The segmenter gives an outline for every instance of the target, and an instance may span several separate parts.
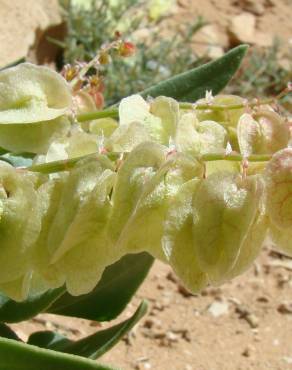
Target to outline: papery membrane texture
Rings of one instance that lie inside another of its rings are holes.
[[[268,232],[277,244],[288,253],[292,253],[291,239],[292,207],[291,193],[292,165],[292,149],[288,148],[290,137],[289,128],[283,119],[270,108],[258,109],[251,113],[245,112],[243,99],[237,96],[221,95],[199,101],[197,105],[207,105],[205,109],[196,108],[182,109],[176,100],[163,96],[147,101],[137,94],[123,99],[119,105],[119,119],[101,118],[78,125],[71,116],[72,94],[70,87],[62,77],[47,68],[25,64],[0,72],[0,146],[13,153],[29,152],[36,164],[62,163],[63,169],[44,174],[16,168],[5,162],[0,162],[0,290],[13,299],[22,301],[32,290],[54,288],[64,285],[73,296],[90,292],[98,282],[105,268],[126,254],[145,251],[171,266],[188,290],[195,293],[211,283],[219,284],[245,271],[257,256]],[[231,162],[223,157],[231,151],[238,151],[244,160],[253,155],[268,155],[272,157],[268,164]],[[82,93],[75,101],[80,101],[79,112],[85,112],[91,99]],[[208,104],[227,107],[217,111],[208,108]],[[207,160],[215,154],[223,156],[220,160]],[[65,167],[69,161],[80,157],[73,166]],[[227,110],[229,105],[240,105],[238,109]]]

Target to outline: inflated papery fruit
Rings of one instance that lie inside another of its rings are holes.
[[[93,289],[100,278],[104,268],[115,260],[111,253],[112,249],[107,238],[106,228],[111,206],[108,195],[113,185],[115,174],[112,170],[111,163],[101,158],[101,160],[96,159],[83,161],[69,173],[52,179],[43,185],[39,190],[42,201],[42,228],[34,249],[34,268],[49,286],[53,287],[62,286],[65,282],[69,292],[74,295],[84,294]]]
[[[112,199],[113,203],[113,216],[110,221],[109,226],[109,235],[115,248],[117,253],[121,253],[121,251],[127,249],[127,239],[129,236],[124,230],[130,227],[134,213],[136,212],[138,203],[142,196],[145,188],[148,187],[151,180],[156,174],[160,167],[164,164],[167,152],[167,148],[157,143],[146,142],[136,147],[129,155],[122,165],[117,174],[117,179],[113,191]],[[143,247],[142,244],[139,248]],[[141,233],[144,235],[144,231]]]
[[[292,148],[286,148],[274,154],[272,158],[267,165],[265,173],[266,189],[266,207],[270,222],[270,233],[273,240],[276,244],[288,254],[292,255],[292,185]]]
[[[4,292],[9,296],[16,300],[21,300],[25,298],[28,292],[30,276],[33,268],[32,263],[32,252],[35,241],[41,228],[40,217],[40,211],[37,199],[37,193],[35,189],[36,175],[27,172],[23,173],[4,162],[0,162],[0,256],[0,290]]]
[[[147,251],[155,257],[165,261],[165,253],[163,249],[162,241],[164,237],[164,223],[168,210],[171,201],[180,191],[181,186],[186,182],[195,178],[202,178],[203,170],[203,165],[181,154],[174,154],[163,164],[145,186],[129,219],[126,226],[123,231],[118,242],[125,251],[132,252]]]
[[[255,221],[259,208],[260,190],[259,179],[255,176],[243,179],[241,176],[226,172],[212,174],[205,180],[201,182],[194,196],[193,203],[193,230],[194,252],[197,256],[199,266],[203,271],[207,273],[209,280],[213,283],[218,283],[224,281],[236,263],[242,246],[250,229]]]
[[[220,125],[213,121],[205,121],[199,122],[194,112],[190,113],[186,113],[181,116],[176,132],[175,139],[175,143],[178,150],[180,151],[194,156],[202,154],[224,151],[227,143],[227,131]]]
[[[197,293],[208,284],[208,276],[201,268],[198,262],[198,259],[194,250],[193,222],[192,201],[193,197],[196,192],[201,180],[199,178],[195,178],[184,183],[180,186],[179,191],[175,193],[170,200],[163,224],[163,232],[162,245],[165,256],[165,260],[169,263],[175,272],[180,278],[184,286],[193,293]]]
[[[196,110],[199,121],[211,120],[221,124],[226,127],[229,126],[236,127],[238,123],[239,118],[244,112],[244,108],[240,107],[237,109],[228,109],[228,107],[233,106],[241,106],[245,104],[246,100],[241,97],[234,95],[228,95],[220,94],[214,97],[211,96],[204,99],[201,99],[195,104],[213,105],[219,106],[221,109],[214,110],[206,108],[205,110]]]
[[[179,105],[174,99],[165,97],[158,97],[148,104],[140,95],[133,95],[122,100],[119,107],[120,126],[113,134],[109,141],[109,146],[115,151],[129,151],[134,148],[137,144],[147,141],[153,141],[163,145],[169,145],[169,142],[174,139],[179,117]]]
[[[290,139],[290,135],[289,126],[281,116],[270,110],[259,110],[253,115],[246,113],[241,116],[238,123],[237,130],[240,151],[244,156],[248,156],[252,154],[272,154],[283,148],[287,147]]]
[[[127,254],[145,252],[170,265],[187,289],[195,294],[209,284],[219,284],[244,272],[256,258],[269,232],[274,242],[287,253],[292,255],[292,155],[289,124],[269,106],[247,101],[239,96],[207,94],[206,98],[192,103],[178,102],[171,98],[162,96],[145,100],[139,95],[133,95],[121,100],[119,107],[84,115],[94,108],[94,103],[84,90],[72,92],[69,83],[50,69],[26,63],[0,72],[0,147],[2,160],[12,163],[28,158],[34,165],[28,168],[15,168],[5,162],[0,163],[0,291],[15,300],[22,301],[30,295],[65,285],[71,295],[83,295],[93,290],[106,268]],[[87,116],[98,118],[83,123]]]
[[[8,150],[21,152],[26,151],[34,153],[44,153],[47,149],[50,142],[56,138],[67,134],[69,125],[67,120],[63,116],[68,111],[72,104],[72,100],[70,88],[67,82],[56,72],[46,67],[37,66],[28,63],[24,63],[15,67],[4,70],[0,72],[0,146]]]

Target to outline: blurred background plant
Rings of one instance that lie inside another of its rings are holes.
[[[236,81],[227,86],[226,91],[232,94],[250,97],[263,97],[277,95],[283,90],[292,79],[292,50],[290,47],[289,54],[290,58],[289,65],[282,66],[278,57],[281,45],[281,41],[275,38],[272,48],[263,48],[253,47],[250,51],[237,76]],[[281,101],[282,105],[288,109],[292,107],[292,97],[288,93]]]
[[[62,47],[63,51],[57,63],[59,68],[68,63],[72,64],[76,61],[89,61],[93,59],[100,48],[104,45],[113,40],[116,31],[121,32],[123,38],[132,42],[136,45],[136,53],[130,58],[112,58],[111,63],[101,66],[101,71],[105,84],[104,96],[107,105],[113,104],[124,97],[153,85],[164,79],[202,64],[210,60],[207,49],[206,53],[197,53],[194,37],[208,22],[199,15],[192,24],[161,32],[161,25],[164,19],[172,15],[176,1],[170,0],[60,0],[63,7],[67,31],[64,41],[49,39]],[[273,46],[266,48],[253,46],[246,60],[233,83],[229,84],[225,92],[252,97],[274,96],[285,88],[288,82],[292,80],[292,70],[291,65],[281,66],[278,55],[281,44],[280,40],[275,39]],[[291,95],[285,97],[282,102],[288,108],[292,106]]]
[[[104,93],[107,104],[115,103],[124,97],[153,85],[164,79],[192,68],[207,61],[207,56],[199,57],[191,46],[192,36],[207,24],[201,17],[197,18],[194,23],[185,27],[181,30],[172,30],[169,35],[162,37],[160,33],[159,25],[163,18],[167,17],[174,1],[152,1],[130,0],[121,1],[117,0],[79,1],[62,1],[64,9],[64,15],[67,26],[67,34],[63,43],[52,39],[62,47],[63,52],[58,62],[59,67],[67,63],[71,64],[77,61],[89,61],[93,59],[100,48],[114,38],[115,32],[121,32],[122,36],[136,45],[136,53],[130,58],[113,58],[111,63],[101,66],[101,73],[104,77],[106,87]]]

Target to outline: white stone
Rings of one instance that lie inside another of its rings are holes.
[[[224,301],[214,301],[213,304],[212,302],[208,308],[208,312],[214,317],[218,317],[222,315],[224,315],[228,313],[229,307],[228,303]]]

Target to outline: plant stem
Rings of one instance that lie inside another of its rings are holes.
[[[34,172],[37,172],[45,174],[67,171],[71,169],[75,166],[78,161],[85,159],[96,159],[104,161],[112,157],[112,159],[118,158],[121,153],[111,152],[102,155],[96,152],[91,154],[80,157],[73,158],[65,160],[54,161],[47,163],[35,165],[30,166],[22,169]],[[271,160],[271,155],[252,155],[247,158],[243,157],[241,154],[235,153],[228,154],[216,153],[211,153],[209,154],[205,154],[197,157],[198,160],[206,162],[209,161],[227,160],[240,162],[246,159],[247,161],[252,162],[263,162]]]
[[[231,110],[241,109],[247,106],[252,107],[259,105],[269,104],[274,102],[274,99],[270,98],[259,101],[255,102],[245,103],[230,105],[222,105],[202,104],[194,105],[196,104],[180,102],[179,105],[181,109],[210,110],[218,111]],[[118,118],[118,108],[113,108],[100,111],[94,111],[77,115],[77,121],[82,122],[101,118],[112,117]]]
[[[228,105],[220,104],[222,105],[210,104],[201,104],[183,103],[179,103],[180,108],[183,109],[207,110],[221,111],[228,110],[232,110],[241,109],[247,107],[252,107],[260,105],[270,104],[274,102],[274,99],[270,98],[266,99],[264,99],[260,101],[251,102],[235,104],[233,105]]]
[[[209,154],[205,154],[199,157],[200,160],[205,161],[230,160],[228,161],[241,161],[246,160],[250,162],[263,162],[268,161],[273,157],[269,154],[251,155],[249,157],[245,157],[238,153],[225,154],[219,153],[211,153]]]
[[[99,161],[109,168],[113,170],[115,168],[110,160],[111,159],[115,160],[118,157],[119,153],[110,152],[106,154],[101,155],[99,152],[93,153],[87,155],[73,158],[45,163],[22,168],[23,169],[28,170],[32,172],[39,172],[45,174],[55,173],[58,172],[67,171],[73,168],[80,160],[89,159],[94,159]]]
[[[77,121],[79,122],[83,122],[101,118],[113,117],[117,118],[118,116],[118,109],[116,108],[111,108],[113,109],[108,109],[100,111],[94,111],[77,115]]]

